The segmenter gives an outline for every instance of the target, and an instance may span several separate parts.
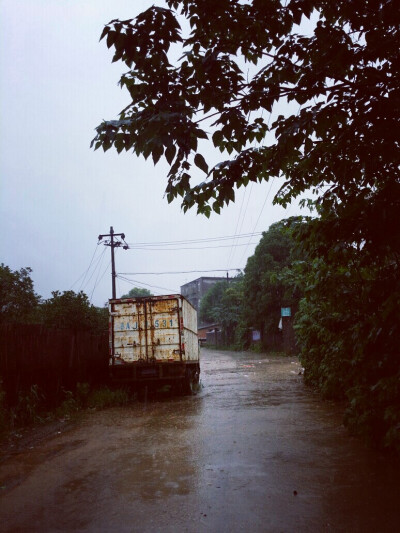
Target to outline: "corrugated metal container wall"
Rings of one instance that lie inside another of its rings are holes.
[[[183,356],[183,360],[191,360],[191,361],[199,359],[199,347],[197,331],[197,313],[193,306],[185,299],[181,297],[182,306],[182,310],[184,330],[184,336],[185,352]]]
[[[182,355],[182,360],[199,360],[199,350],[197,338],[197,312],[181,295],[172,295],[142,299],[129,299],[110,302],[110,313],[113,319],[113,330],[114,356],[125,362],[149,362],[153,361],[162,362],[181,361],[181,353],[184,344],[186,349]]]

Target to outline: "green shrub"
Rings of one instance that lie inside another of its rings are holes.
[[[400,332],[398,317],[398,309],[400,301],[400,287],[397,264],[388,258],[372,263],[370,256],[362,249],[351,247],[342,249],[342,255],[333,250],[328,260],[319,259],[307,265],[305,276],[305,297],[300,303],[295,325],[301,361],[305,369],[305,382],[319,389],[325,398],[343,400],[347,403],[344,422],[352,433],[360,436],[368,443],[379,448],[400,452],[400,380],[398,340]]]
[[[89,383],[77,383],[76,392],[76,400],[80,408],[84,408],[87,407],[88,402],[90,393],[90,387]]]
[[[43,399],[43,395],[41,394],[37,385],[32,385],[28,391],[20,391],[18,398],[18,402],[16,408],[12,410],[13,425],[21,426],[33,424],[42,420],[42,419],[39,415],[40,410]]]
[[[70,416],[75,413],[79,410],[79,404],[77,400],[74,396],[72,392],[65,390],[64,392],[65,398],[59,407],[56,408],[55,412],[56,416],[61,418]]]
[[[89,396],[88,401],[88,407],[101,409],[104,408],[109,407],[126,405],[129,400],[129,395],[126,389],[120,389],[112,390],[105,386],[104,388],[93,390]]]

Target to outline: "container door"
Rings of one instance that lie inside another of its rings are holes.
[[[153,361],[172,362],[181,360],[181,356],[180,315],[179,300],[175,298],[172,299],[149,300],[147,303],[147,311],[148,321],[151,325],[147,332],[148,338],[147,347],[148,345],[149,358]]]
[[[120,360],[126,363],[145,360],[146,354],[143,304],[139,302],[132,303],[116,304],[113,313],[114,347],[114,354],[116,361]]]

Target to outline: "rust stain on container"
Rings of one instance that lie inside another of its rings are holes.
[[[199,361],[199,352],[197,336],[197,317],[196,310],[180,295],[169,295],[156,297],[129,299],[110,300],[110,313],[112,321],[111,330],[114,354],[113,361],[123,364],[139,362],[152,362],[161,361],[166,362]]]

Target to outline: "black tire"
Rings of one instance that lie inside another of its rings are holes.
[[[182,394],[186,396],[188,395],[192,395],[193,391],[193,382],[192,377],[185,377],[185,378],[182,384]]]
[[[200,367],[190,368],[186,370],[186,375],[183,384],[183,394],[190,395],[194,394],[197,390],[199,382],[200,376]]]

